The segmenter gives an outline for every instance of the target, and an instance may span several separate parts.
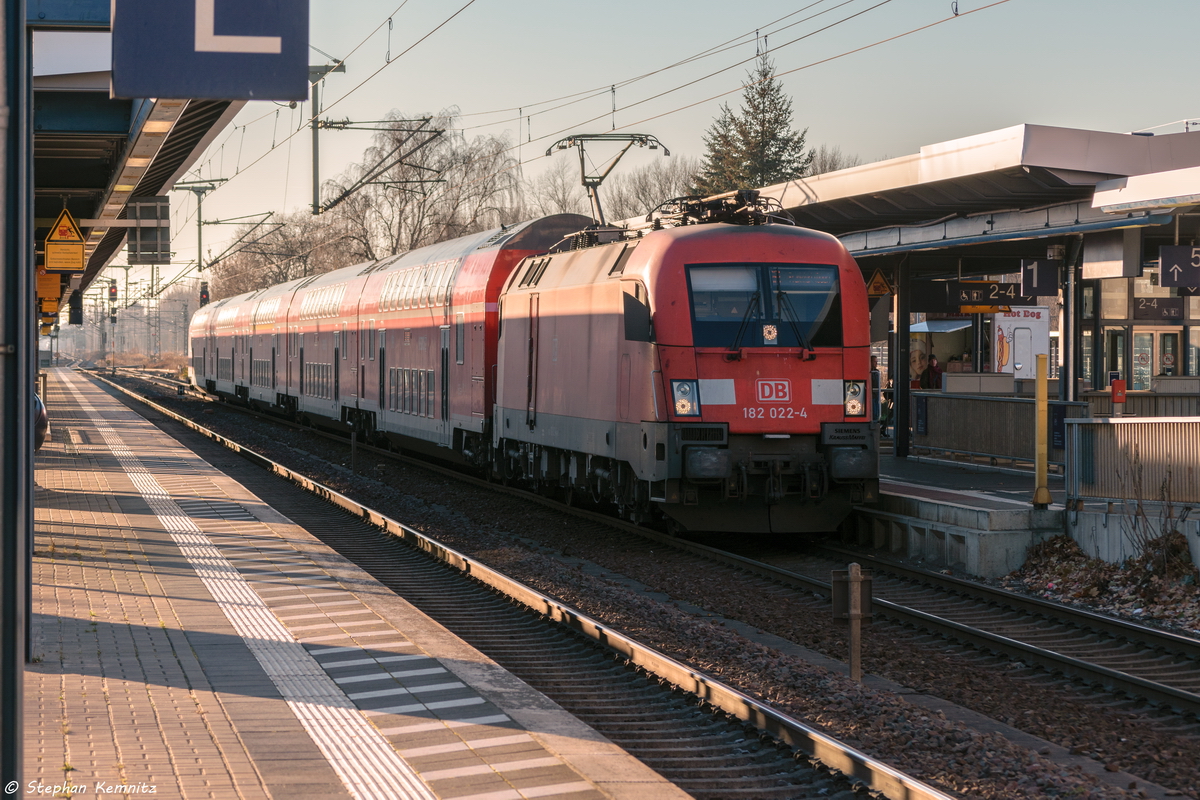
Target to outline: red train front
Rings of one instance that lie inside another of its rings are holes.
[[[868,307],[861,271],[835,237],[789,225],[711,223],[644,231],[641,236],[528,261],[515,270],[503,297],[495,445],[498,468],[510,476],[577,489],[612,500],[634,518],[656,507],[686,529],[786,533],[832,531],[852,506],[878,495],[877,431],[870,421]],[[763,215],[734,217],[763,223]]]

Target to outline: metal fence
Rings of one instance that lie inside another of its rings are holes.
[[[1114,501],[1167,502],[1184,505],[1200,503],[1200,417],[1151,418],[1070,419],[1066,421],[1067,464],[1065,480],[1068,499],[1081,498]]]
[[[1036,399],[1028,398],[949,394],[937,392],[912,392],[912,443],[914,447],[946,452],[1005,459],[1033,461],[1035,454],[1035,431]],[[1088,416],[1088,403],[1051,400],[1050,405],[1050,441],[1049,463],[1059,465],[1065,464],[1065,420]]]
[[[1139,417],[1185,417],[1200,416],[1200,395],[1140,393],[1131,392],[1127,394],[1122,414],[1130,416]],[[1084,394],[1083,399],[1089,403],[1092,417],[1107,417],[1112,414],[1113,406],[1110,392]]]

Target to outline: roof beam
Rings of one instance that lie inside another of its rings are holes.
[[[58,92],[34,91],[34,129],[36,134],[72,133],[105,134],[128,136],[130,131],[132,100],[109,99],[107,93],[93,92]]]
[[[31,29],[46,30],[66,30],[109,31],[111,24],[111,0],[27,0],[26,15],[27,24]]]

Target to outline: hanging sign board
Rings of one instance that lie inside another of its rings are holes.
[[[308,96],[309,1],[305,0],[259,0],[239,3],[232,0],[114,0],[112,20],[112,97],[238,100],[307,100]]]
[[[1172,320],[1181,321],[1184,317],[1184,301],[1182,297],[1165,297],[1161,298],[1134,298],[1133,320]]]
[[[1001,306],[1036,306],[1036,297],[1023,295],[1020,284],[989,281],[947,281],[950,303],[962,306],[996,305]]]
[[[1056,295],[1059,291],[1059,279],[1058,262],[1047,260],[1021,260],[1021,279],[1020,288],[1022,295],[1034,297]]]
[[[43,267],[47,273],[84,272],[84,238],[77,224],[67,209],[63,209],[53,225],[45,241],[45,254]]]
[[[1160,285],[1164,287],[1195,287],[1200,286],[1200,247],[1178,246],[1161,246],[1160,251]]]

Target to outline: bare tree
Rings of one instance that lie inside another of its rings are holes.
[[[526,200],[526,207],[531,215],[546,215],[564,213],[588,213],[589,203],[582,186],[577,160],[568,158],[554,158],[551,166],[535,179],[526,182],[523,187]]]
[[[337,198],[356,185],[362,186],[342,200],[327,214],[337,219],[357,252],[370,260],[516,221],[521,215],[521,197],[516,160],[508,154],[508,142],[503,138],[484,136],[469,140],[453,127],[458,119],[456,108],[431,116],[415,119],[392,111],[387,125],[377,134],[360,162],[351,166],[342,176],[325,184],[325,197]]]
[[[685,156],[656,159],[646,166],[627,172],[618,172],[605,181],[601,189],[603,205],[607,209],[606,216],[617,220],[646,215],[664,201],[691,193],[694,179],[700,168],[700,159]]]
[[[277,215],[272,222],[247,235],[242,246],[209,269],[210,295],[214,300],[355,264],[368,259],[343,219],[331,216],[314,217],[305,210],[285,215]],[[237,232],[239,236],[248,232],[249,226]]]
[[[858,155],[844,154],[839,145],[831,145],[822,144],[813,151],[813,158],[806,175],[812,176],[840,170],[860,165],[862,162]]]

